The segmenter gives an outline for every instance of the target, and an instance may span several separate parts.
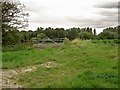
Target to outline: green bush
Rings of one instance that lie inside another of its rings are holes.
[[[112,41],[116,44],[120,44],[120,39],[115,39]]]
[[[19,45],[15,45],[3,46],[2,49],[3,52],[12,51],[27,50],[29,50],[34,49],[32,47],[28,45],[21,44]]]
[[[79,38],[81,39],[85,39],[85,40],[89,39],[93,39],[94,35],[92,33],[88,32],[82,32],[80,33],[79,34]]]
[[[48,37],[43,33],[40,33],[37,35],[37,38],[43,39]]]
[[[96,44],[98,40],[91,40],[91,42],[95,44],[95,42]]]

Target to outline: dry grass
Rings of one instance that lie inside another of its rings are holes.
[[[63,43],[58,44],[56,43],[52,43],[50,44],[34,44],[33,47],[36,48],[44,49],[45,48],[59,48],[63,46]]]

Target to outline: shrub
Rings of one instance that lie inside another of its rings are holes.
[[[118,44],[120,44],[120,39],[115,39],[114,38],[113,43]]]
[[[80,33],[79,34],[79,38],[82,39],[86,39],[84,40],[89,39],[93,39],[94,35],[92,33],[86,32],[82,32]]]
[[[43,39],[48,37],[43,33],[40,33],[37,35],[37,38]]]
[[[33,49],[31,46],[22,44],[18,44],[20,45],[15,45],[3,46],[2,48],[3,52],[12,51],[27,50],[29,50]]]
[[[68,44],[66,45],[70,44],[70,40],[67,38],[65,38],[64,43],[64,44]]]

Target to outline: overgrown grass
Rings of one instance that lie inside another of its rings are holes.
[[[21,44],[11,45],[3,46],[2,49],[3,52],[6,52],[11,51],[9,52],[18,51],[25,50],[29,50],[34,49],[31,47],[33,46],[27,43],[19,43]]]
[[[18,51],[12,52],[4,52],[3,55],[3,69],[8,69],[34,65],[44,63],[49,61],[53,61],[59,65],[51,68],[43,67],[38,68],[36,71],[30,72],[23,75],[22,74],[18,76],[19,80],[19,82],[23,87],[32,88],[117,88],[118,86],[118,46],[114,44],[106,43],[98,42],[100,43],[93,43],[89,40],[83,41],[78,39],[73,41],[68,44],[64,45],[64,47],[58,48],[35,49]]]

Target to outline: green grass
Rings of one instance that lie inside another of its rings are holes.
[[[3,52],[3,69],[11,69],[25,66],[29,66],[44,63],[49,61],[53,61],[59,65],[54,67],[48,68],[44,67],[40,67],[35,71],[19,75],[19,82],[23,87],[32,88],[81,88],[117,88],[118,86],[118,46],[113,44],[98,42],[100,43],[92,43],[90,40],[86,41],[75,40],[68,44],[67,44],[60,48],[35,49],[18,51],[10,52]]]

